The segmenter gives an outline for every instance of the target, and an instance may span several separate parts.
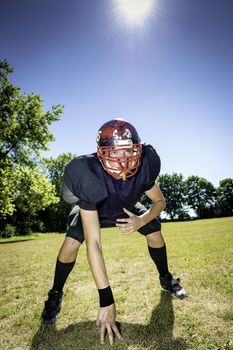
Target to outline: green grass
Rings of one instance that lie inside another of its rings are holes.
[[[163,233],[166,240],[170,269],[175,276],[179,276],[189,295],[186,300],[172,300],[169,295],[160,291],[157,272],[148,254],[144,237],[136,233],[125,237],[116,229],[102,229],[103,249],[107,268],[117,307],[117,319],[121,324],[123,342],[117,341],[112,348],[136,350],[142,349],[169,350],[185,350],[232,349],[233,340],[233,218],[227,218],[163,224]],[[86,259],[85,245],[80,250],[78,260],[66,285],[62,310],[55,326],[43,327],[40,322],[40,316],[47,293],[52,283],[55,262],[58,251],[64,238],[62,234],[39,234],[30,238],[2,240],[0,246],[0,274],[1,278],[0,289],[0,349],[8,350],[57,350],[110,349],[109,345],[100,345],[95,325],[95,320],[98,309],[98,296]]]

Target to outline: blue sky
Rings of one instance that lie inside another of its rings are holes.
[[[197,175],[205,178],[217,186],[221,179],[233,176],[233,162],[232,158],[233,138],[233,0],[155,0],[152,11],[145,20],[143,27],[137,24],[130,26],[117,7],[118,0],[41,0],[1,1],[0,22],[0,59],[7,58],[15,69],[11,80],[25,92],[33,92],[41,94],[46,110],[59,103],[66,105],[61,121],[54,124],[51,128],[56,140],[44,155],[55,157],[60,154],[68,152],[83,154],[94,152],[96,148],[95,139],[98,128],[105,122],[116,117],[123,117],[136,126],[143,142],[151,143],[157,149],[162,161],[161,173],[182,173],[185,178],[190,175]]]

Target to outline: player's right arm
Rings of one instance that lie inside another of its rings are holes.
[[[101,343],[104,343],[105,330],[107,330],[110,344],[113,345],[113,332],[120,340],[121,336],[118,329],[116,325],[116,315],[115,304],[112,296],[112,299],[110,294],[109,296],[109,282],[108,278],[105,264],[102,252],[100,233],[100,228],[98,214],[97,210],[88,210],[80,209],[80,213],[82,221],[87,250],[87,256],[89,264],[95,283],[100,295],[100,305],[100,309],[97,318],[97,325],[100,329],[100,339]],[[106,304],[110,304],[106,306],[101,306]]]

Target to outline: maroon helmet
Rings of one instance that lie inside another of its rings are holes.
[[[134,175],[137,171],[140,164],[140,160],[142,151],[142,146],[141,141],[137,132],[133,125],[125,120],[119,118],[109,121],[102,125],[98,131],[97,138],[97,153],[98,157],[102,164],[104,169],[111,175],[116,179],[121,179],[125,180],[130,177]]]

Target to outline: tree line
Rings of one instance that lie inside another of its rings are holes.
[[[193,218],[210,218],[224,216],[229,216],[233,215],[233,179],[229,178],[221,180],[219,185],[216,189],[213,184],[202,177],[196,176],[189,176],[185,181],[182,174],[172,173],[174,174],[164,174],[159,176],[156,182],[157,182],[165,198],[167,203],[165,211],[165,218],[172,221],[177,220],[187,220]],[[151,205],[150,201],[144,194],[141,201],[147,208]]]
[[[61,191],[64,168],[76,155],[71,153],[62,154],[55,158],[45,158],[41,157],[41,151],[48,150],[48,144],[55,139],[48,127],[53,123],[61,118],[63,111],[63,105],[52,106],[50,111],[44,111],[42,97],[37,94],[28,94],[22,93],[20,88],[14,86],[8,76],[13,72],[13,67],[5,60],[1,60],[0,65],[0,237],[29,234],[33,232],[65,232],[68,225],[68,217],[71,207],[63,202],[61,198]],[[225,179],[221,181],[217,189],[209,181],[197,176],[191,176],[185,180],[182,175],[173,173],[160,175],[157,181],[167,201],[166,218],[170,220],[185,220],[190,218],[190,208],[195,213],[196,217],[202,218],[233,215],[233,179]],[[147,206],[151,206],[149,201],[144,195],[141,200]]]

